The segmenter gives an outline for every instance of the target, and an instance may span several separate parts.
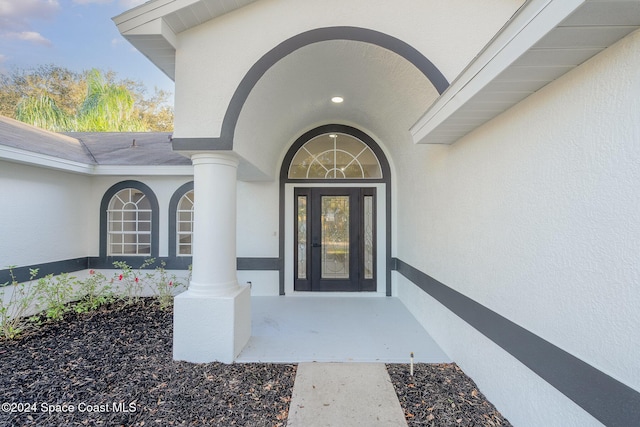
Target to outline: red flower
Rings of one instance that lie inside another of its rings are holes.
[[[90,276],[91,275],[95,274],[95,270],[91,269],[89,272]]]
[[[138,283],[139,280],[137,276],[135,279],[136,284],[137,283]]]
[[[120,274],[119,276],[119,280],[122,280],[123,278],[123,274]]]
[[[171,286],[173,286],[173,284],[171,280],[168,285]]]

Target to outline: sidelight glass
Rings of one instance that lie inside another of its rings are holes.
[[[307,261],[306,257],[307,251],[307,196],[297,196],[297,248],[298,252],[297,263],[298,261],[297,275],[298,279],[307,279]]]
[[[363,207],[364,218],[364,279],[373,279],[374,275],[374,248],[373,235],[374,237],[373,228],[373,196],[364,196],[364,209]]]

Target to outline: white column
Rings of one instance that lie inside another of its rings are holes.
[[[238,160],[233,154],[215,151],[192,154],[194,169],[194,221],[192,279],[188,290],[175,298],[174,309],[174,332],[173,359],[201,363],[217,361],[232,363],[248,341],[251,335],[250,290],[248,286],[240,286],[237,281],[236,264],[236,196]]]
[[[195,295],[223,295],[234,291],[238,287],[236,271],[236,210],[237,174],[238,160],[228,154],[211,152],[191,155],[194,168],[194,224],[192,278],[189,291]]]

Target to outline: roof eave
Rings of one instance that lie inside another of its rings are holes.
[[[640,14],[628,13],[640,9],[640,2],[608,0],[529,0],[413,126],[410,130],[414,143],[423,144],[451,144],[515,105],[552,81],[565,74],[599,52],[640,27]],[[564,37],[567,29],[571,31],[587,31],[591,37]],[[572,62],[567,62],[568,51],[574,51]],[[609,13],[603,19],[602,8],[606,8]],[[536,53],[536,61],[526,61]]]
[[[177,42],[177,34],[249,4],[257,0],[152,0],[112,18],[119,31],[128,41],[171,79],[175,81],[175,58]]]

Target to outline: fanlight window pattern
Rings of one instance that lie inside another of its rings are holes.
[[[193,227],[194,219],[194,191],[192,190],[182,196],[178,203],[176,219],[177,247],[177,254],[180,256],[187,256],[192,255]]]
[[[350,135],[339,133],[331,133],[318,136],[305,143],[294,156],[289,169],[288,178],[293,179],[378,179],[382,178],[382,170],[378,159],[370,147],[360,140]]]
[[[108,255],[151,255],[151,219],[152,215],[151,204],[149,200],[142,191],[134,188],[126,188],[116,193],[109,202],[107,213],[108,235]]]

